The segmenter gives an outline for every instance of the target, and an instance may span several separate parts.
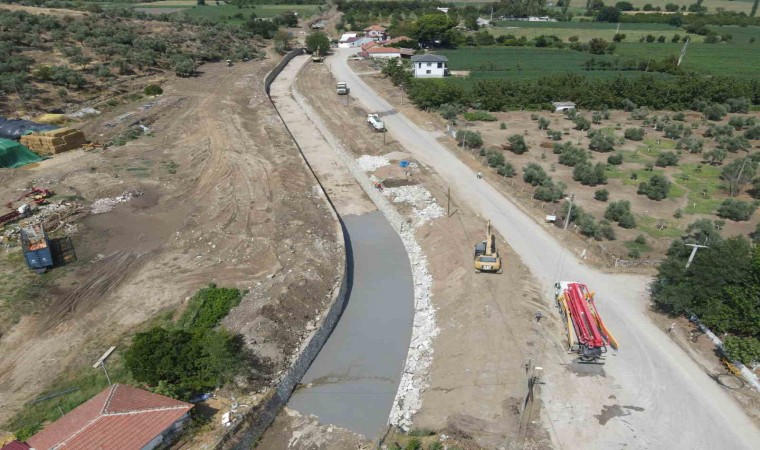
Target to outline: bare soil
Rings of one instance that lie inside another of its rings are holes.
[[[117,344],[153,316],[181,305],[194,291],[210,282],[249,290],[242,303],[229,314],[225,325],[241,335],[260,360],[251,373],[260,381],[250,389],[264,388],[274,374],[284,369],[305,332],[306,326],[323,309],[342,270],[343,255],[337,240],[335,219],[263,90],[263,76],[274,66],[274,60],[235,64],[231,69],[224,64],[206,64],[202,77],[170,80],[158,102],[133,103],[82,125],[89,136],[107,139],[138,119],[149,125],[151,133],[124,146],[92,151],[75,150],[26,168],[4,171],[0,180],[0,198],[16,198],[18,191],[32,185],[49,188],[57,193],[52,202],[74,197],[86,206],[98,199],[119,195],[128,190],[143,194],[103,214],[88,214],[73,223],[77,229],[69,232],[78,256],[76,263],[54,269],[49,280],[26,299],[32,307],[19,313],[16,301],[3,289],[0,385],[0,422],[5,422],[27,401],[43,392],[48,384],[65,371],[93,363],[108,346]],[[4,273],[26,272],[18,245],[11,244],[2,250],[0,265]],[[25,286],[38,280],[25,274],[17,284]],[[126,112],[135,113],[121,122],[115,119]],[[18,324],[5,320],[17,312]]]
[[[453,198],[450,205],[450,215],[436,219],[417,229],[417,239],[428,259],[430,272],[433,277],[433,297],[440,334],[434,339],[434,355],[430,373],[430,385],[423,395],[423,408],[413,419],[415,427],[425,428],[469,442],[468,448],[495,448],[514,444],[518,438],[526,447],[538,442],[538,448],[552,447],[548,435],[540,427],[521,426],[521,404],[527,392],[527,378],[524,365],[531,356],[544,348],[546,335],[541,328],[560,326],[549,321],[542,321],[541,327],[535,328],[534,312],[543,304],[540,293],[520,259],[500,236],[496,238],[505,266],[504,274],[476,274],[473,269],[472,254],[474,244],[484,238],[486,218],[478,217],[463,203]],[[447,208],[446,182],[429,168],[421,165],[411,170],[399,168],[398,160],[405,159],[417,164],[388,134],[384,145],[382,134],[370,131],[365,124],[366,110],[334,93],[335,81],[325,65],[309,63],[298,76],[297,89],[314,105],[319,105],[321,117],[335,135],[357,155],[386,155],[392,165],[379,168],[372,174],[389,185],[421,184],[433,194],[438,204]],[[531,411],[534,420],[539,420],[540,404]],[[400,204],[399,211],[411,217],[410,209]],[[546,317],[554,315],[544,310]]]
[[[542,222],[546,215],[557,215],[562,205],[541,202],[532,198],[533,188],[522,181],[522,168],[529,163],[540,164],[552,178],[567,184],[566,195],[575,194],[575,203],[601,221],[609,201],[626,200],[631,202],[631,209],[638,221],[638,227],[628,230],[615,225],[616,240],[598,242],[583,236],[571,227],[578,237],[573,246],[588,250],[587,262],[604,267],[612,265],[618,259],[628,259],[629,243],[642,233],[647,237],[647,246],[642,253],[642,260],[657,260],[663,257],[673,238],[680,236],[688,224],[700,218],[719,219],[716,215],[695,212],[689,197],[702,195],[685,187],[679,176],[684,165],[702,165],[708,167],[700,154],[681,153],[678,167],[655,167],[655,171],[664,174],[682,194],[656,202],[636,193],[639,181],[629,180],[629,173],[644,174],[646,162],[654,163],[658,154],[664,151],[676,151],[674,140],[664,138],[663,133],[648,127],[644,142],[625,140],[623,144],[615,144],[615,151],[625,153],[628,161],[615,168],[622,176],[610,176],[607,185],[584,186],[572,179],[573,168],[558,163],[558,156],[552,152],[552,142],[530,117],[533,113],[551,120],[550,129],[564,132],[560,143],[569,142],[583,149],[588,149],[589,139],[584,131],[575,130],[573,122],[560,113],[513,111],[492,113],[498,119],[493,122],[466,122],[459,119],[455,128],[481,132],[484,141],[483,148],[500,152],[519,172],[513,179],[501,177],[485,164],[485,158],[477,151],[462,149],[460,144],[450,137],[441,138],[441,142],[459,154],[461,160],[476,170],[482,171],[492,184],[510,198],[518,201],[521,207]],[[361,77],[399,111],[411,118],[422,128],[447,133],[447,124],[438,114],[417,109],[405,98],[402,106],[402,92],[375,70],[372,61],[351,61],[352,66],[357,73],[366,73]],[[630,120],[630,113],[612,110],[610,118],[591,128],[606,128],[622,139],[625,128],[642,127],[642,120]],[[760,214],[754,214],[750,221],[743,222],[725,221],[722,234],[729,236],[740,234],[746,235],[753,231],[760,220]],[[517,155],[502,148],[512,134],[522,134],[530,150],[524,154]],[[688,128],[693,121],[698,124],[692,135],[701,138],[708,125],[695,114],[688,114],[684,123]],[[608,203],[594,200],[594,191],[606,188],[610,193]],[[611,153],[590,152],[592,163],[605,162]],[[708,198],[720,201],[728,197],[726,190],[720,188]],[[730,152],[721,167],[745,154]],[[704,138],[706,151],[713,149],[716,144],[711,138]],[[745,189],[737,199],[753,201]],[[666,111],[652,111],[649,116],[672,114]],[[674,217],[674,212],[680,208],[683,213],[681,218]],[[581,114],[591,120],[591,112],[581,110]],[[499,129],[502,122],[508,126],[506,130]],[[726,118],[719,123],[728,123]]]

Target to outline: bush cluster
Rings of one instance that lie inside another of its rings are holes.
[[[630,208],[630,201],[621,200],[619,201],[611,202],[605,211],[604,218],[612,222],[616,222],[620,227],[629,229],[636,227],[636,222]]]
[[[667,178],[660,174],[656,174],[651,177],[650,182],[644,182],[640,183],[637,192],[638,194],[645,195],[650,199],[659,201],[667,197],[671,184]]]

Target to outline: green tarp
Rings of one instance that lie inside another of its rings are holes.
[[[42,158],[18,142],[16,141],[0,138],[0,168],[16,168],[35,162],[41,161]]]

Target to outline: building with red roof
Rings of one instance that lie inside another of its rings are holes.
[[[387,38],[386,32],[386,28],[379,25],[372,25],[367,27],[363,30],[366,36],[373,38],[374,40],[381,41]]]
[[[0,450],[30,450],[30,446],[28,444],[21,442],[18,441],[18,440],[14,440],[10,442],[1,447]]]
[[[164,396],[126,385],[114,384],[48,426],[27,440],[27,444],[36,450],[149,450],[170,441],[180,433],[189,416],[189,412],[193,405]]]

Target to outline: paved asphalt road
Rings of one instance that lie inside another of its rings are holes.
[[[552,302],[552,287],[557,278],[586,282],[597,294],[597,305],[608,326],[621,343],[621,350],[608,355],[606,365],[594,374],[580,374],[569,365],[570,355],[549,351],[540,363],[544,369],[542,396],[551,423],[549,427],[562,448],[711,449],[729,449],[756,448],[760,440],[760,432],[731,398],[646,316],[648,277],[604,274],[586,266],[568,252],[539,224],[535,222],[484,180],[476,179],[475,173],[436,140],[438,135],[421,129],[397,112],[371,89],[348,67],[347,59],[355,50],[339,50],[325,61],[337,79],[348,82],[352,95],[368,110],[381,114],[392,137],[400,142],[414,157],[434,169],[448,182],[456,199],[466,203],[492,223],[506,239],[545,288],[547,309]]]

